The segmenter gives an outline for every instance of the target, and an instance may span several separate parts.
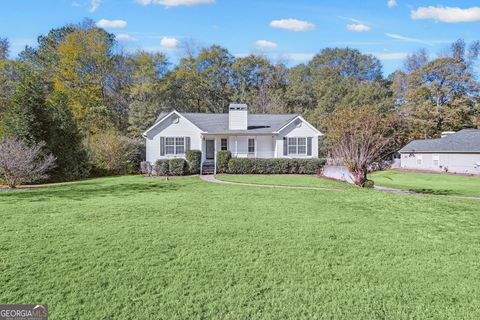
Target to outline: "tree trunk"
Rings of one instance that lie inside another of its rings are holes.
[[[352,174],[354,179],[354,183],[359,186],[363,187],[365,183],[367,180],[367,172],[364,170],[353,171]]]

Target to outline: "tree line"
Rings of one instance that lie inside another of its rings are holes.
[[[402,68],[385,77],[379,59],[351,48],[325,48],[306,63],[291,67],[279,62],[274,63],[264,56],[254,54],[244,57],[236,57],[226,49],[217,45],[201,48],[186,42],[184,53],[177,64],[171,63],[164,54],[141,51],[130,53],[123,52],[113,35],[98,27],[90,19],[77,24],[69,24],[39,37],[36,47],[26,47],[16,59],[8,59],[9,39],[0,38],[0,138],[11,137],[30,145],[42,143],[45,154],[53,154],[57,163],[51,174],[52,180],[72,180],[95,174],[118,174],[138,170],[138,164],[143,157],[143,140],[140,134],[154,122],[159,113],[175,109],[182,112],[226,112],[230,102],[248,103],[250,113],[300,113],[327,135],[322,152],[330,152],[335,142],[335,128],[346,128],[338,119],[352,123],[359,119],[368,119],[367,110],[371,117],[388,119],[389,134],[395,133],[395,139],[388,139],[390,150],[412,139],[437,137],[443,131],[480,127],[480,86],[475,68],[480,50],[480,41],[468,43],[460,39],[440,53],[436,54],[422,50],[408,55]],[[360,122],[353,126],[359,131],[364,124]],[[354,113],[363,109],[361,118]]]

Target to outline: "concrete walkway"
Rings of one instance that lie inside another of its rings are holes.
[[[392,188],[380,186],[374,186],[374,189],[383,192],[391,193],[406,194],[410,194],[419,195],[421,194],[413,191],[412,191],[401,189]]]
[[[318,190],[331,191],[345,191],[344,189],[317,187],[295,186],[273,185],[262,184],[246,183],[226,181],[216,179],[214,175],[200,175],[200,179],[207,182],[214,183],[229,185],[235,185],[255,187],[269,188],[292,189]],[[455,199],[475,200],[480,201],[480,197],[457,196],[439,195],[435,195],[415,192],[407,190],[391,188],[379,186],[375,186],[374,190],[382,192],[400,194],[414,195],[421,196],[436,196]]]
[[[246,183],[226,181],[216,179],[214,175],[200,175],[200,179],[207,182],[223,184],[232,185],[250,186],[255,187],[271,188],[290,189],[296,189],[315,190],[338,191],[345,191],[342,189],[333,188],[319,187],[294,186],[274,185],[262,184]]]

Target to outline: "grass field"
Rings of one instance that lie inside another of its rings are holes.
[[[480,201],[391,194],[353,188],[338,191],[320,190],[276,189],[206,183],[194,176],[168,181],[132,176],[97,179],[26,191],[0,191],[0,303],[49,303],[50,319],[414,319],[480,319]]]
[[[298,186],[311,187],[326,188],[347,189],[355,187],[346,183],[320,178],[316,176],[303,175],[233,175],[221,174],[216,176],[217,179],[226,181],[255,184],[290,186]]]
[[[476,176],[462,176],[442,174],[418,173],[403,172],[390,170],[373,173],[370,178],[374,180],[376,185],[409,190],[416,192],[443,195],[452,195],[463,196],[480,197],[480,177]]]

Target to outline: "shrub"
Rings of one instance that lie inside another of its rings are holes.
[[[372,180],[366,180],[363,185],[364,188],[374,188],[374,181]]]
[[[175,176],[180,176],[184,175],[188,172],[187,163],[184,159],[178,158],[174,159],[169,160],[169,171],[170,175]]]
[[[54,168],[56,158],[50,154],[45,156],[42,152],[42,148],[46,145],[43,142],[29,146],[23,141],[18,139],[5,138],[7,139],[0,141],[0,178],[5,181],[10,188],[14,188],[18,185],[30,182],[47,179],[48,175],[47,172]]]
[[[297,159],[298,163],[297,173],[300,174],[320,174],[322,169],[325,164],[325,159]]]
[[[319,174],[325,163],[324,159],[268,159],[264,159],[258,158],[254,159],[250,158],[232,158],[228,164],[228,172],[234,174]]]
[[[169,160],[166,160],[160,159],[155,162],[155,172],[157,176],[167,176],[170,174],[169,169]]]
[[[142,161],[140,164],[140,169],[141,173],[142,173],[147,176],[151,176],[152,174],[152,168],[153,170],[151,163],[148,161]]]
[[[234,174],[243,174],[252,173],[253,165],[252,159],[244,158],[232,158],[228,163],[228,172]]]
[[[186,152],[186,160],[188,163],[188,170],[190,174],[198,174],[200,173],[201,159],[201,151],[197,150],[189,150],[187,151]]]
[[[136,141],[122,135],[114,130],[108,130],[108,131],[95,135],[89,143],[89,147],[92,161],[98,172],[103,172],[106,174],[111,174],[115,175],[127,173],[129,169],[136,159],[137,147]]]
[[[229,162],[231,158],[231,152],[227,150],[224,150],[217,152],[216,162],[217,166],[217,172],[222,173],[227,173],[229,170]]]

